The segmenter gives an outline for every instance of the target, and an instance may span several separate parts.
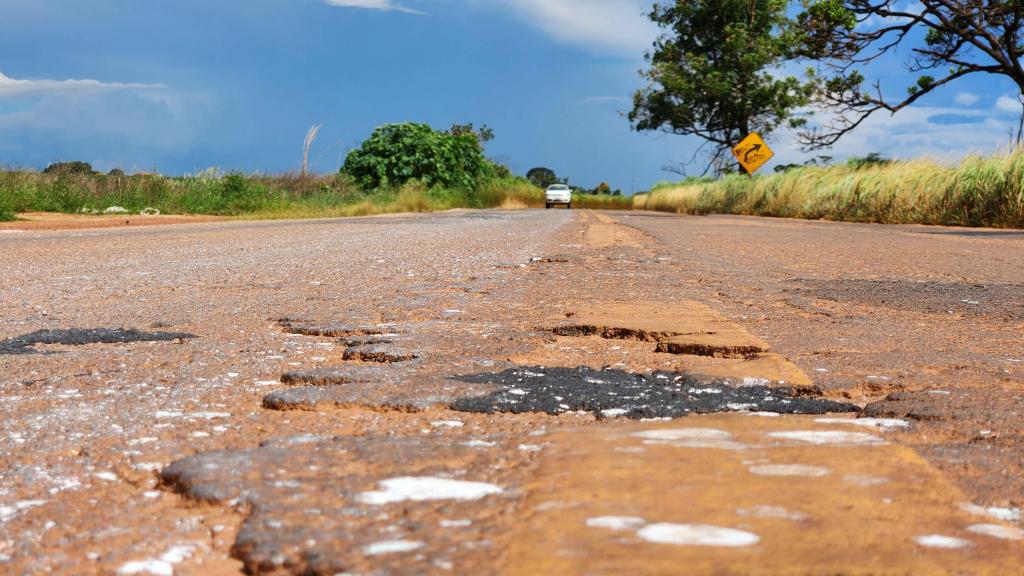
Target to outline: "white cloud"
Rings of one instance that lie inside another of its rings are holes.
[[[323,0],[329,5],[340,7],[349,7],[389,11],[395,11],[416,14],[426,14],[423,12],[405,7],[394,3],[390,0]]]
[[[107,83],[89,79],[50,80],[46,79],[29,80],[9,78],[0,72],[0,97],[12,97],[30,95],[61,94],[72,93],[90,93],[131,89],[144,89],[163,88],[160,84]]]
[[[642,0],[499,0],[531,24],[558,41],[587,46],[622,55],[640,57],[652,44],[658,33],[658,29],[643,13],[650,8],[650,2]]]
[[[102,170],[113,168],[152,170],[168,159],[182,157],[200,143],[203,132],[218,121],[219,116],[202,97],[164,95],[162,91],[146,92],[120,90],[111,92],[60,93],[40,95],[24,107],[8,112],[0,112],[0,165],[10,164],[42,167],[57,160],[83,160]]]
[[[995,104],[996,111],[1005,114],[1012,114],[1017,115],[1021,114],[1022,108],[1021,101],[1015,97],[1005,95],[998,98]]]
[[[972,106],[980,100],[980,97],[976,94],[969,92],[958,92],[955,97],[954,100],[956,104],[964,106]]]
[[[817,154],[825,154],[840,159],[877,152],[887,157],[900,159],[929,158],[941,161],[955,161],[972,154],[987,154],[1004,150],[1010,145],[1010,130],[1015,128],[1016,121],[989,110],[968,110],[952,107],[911,106],[893,115],[876,113],[855,130],[844,137],[831,149],[810,153],[801,152],[790,134],[779,133],[771,144],[776,148],[778,163],[801,162]],[[1019,105],[1014,98],[1008,98],[1019,109]]]

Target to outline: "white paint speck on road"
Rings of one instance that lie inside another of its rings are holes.
[[[456,420],[444,420],[442,421],[437,421],[431,422],[431,426],[437,428],[461,428],[465,425],[463,422]]]
[[[425,545],[421,542],[405,540],[388,540],[374,543],[362,547],[362,552],[369,556],[396,553],[410,552],[421,548]]]
[[[586,524],[588,527],[609,529],[614,530],[626,530],[638,528],[647,523],[644,518],[629,516],[603,516],[586,519]]]
[[[939,535],[926,535],[915,538],[915,540],[920,546],[932,548],[953,549],[964,548],[970,546],[970,542],[966,540],[954,537]]]
[[[830,474],[830,470],[824,467],[798,464],[769,464],[771,465],[750,466],[749,470],[752,474],[766,476],[791,476],[814,477],[822,477]]]
[[[743,508],[736,511],[740,516],[763,518],[783,519],[795,521],[805,520],[809,516],[800,512],[792,511],[780,506],[760,505],[749,508]]]
[[[379,484],[382,489],[378,491],[365,492],[357,496],[357,500],[366,504],[381,505],[405,501],[452,500],[474,500],[503,492],[502,488],[493,484],[432,477],[399,477],[381,481]]]
[[[644,444],[665,444],[678,447],[689,448],[702,448],[736,450],[747,448],[744,444],[734,441],[731,433],[722,430],[706,428],[678,428],[674,429],[665,429],[649,430],[635,433],[631,436],[644,439]]]
[[[684,524],[658,523],[645,526],[637,532],[638,537],[646,541],[656,543],[686,546],[746,547],[757,543],[761,540],[758,535],[747,531],[702,524]]]
[[[971,532],[1005,540],[1011,540],[1015,541],[1024,540],[1024,531],[1018,528],[1014,527],[992,524],[975,524],[966,529]]]
[[[818,445],[862,445],[885,444],[883,440],[877,436],[871,434],[859,432],[827,431],[786,431],[769,433],[769,437],[778,439],[798,441]]]

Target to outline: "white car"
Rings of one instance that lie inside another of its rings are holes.
[[[555,184],[548,187],[545,194],[545,208],[551,208],[552,205],[564,204],[567,208],[571,209],[571,200],[572,202],[571,190],[566,184]]]

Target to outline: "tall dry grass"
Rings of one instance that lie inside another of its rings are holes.
[[[303,145],[303,156],[300,173],[303,176],[307,176],[309,173],[308,169],[309,165],[309,157],[312,146],[322,126],[321,124],[314,124],[307,133]]]
[[[721,213],[864,222],[1024,228],[1024,151],[1018,150],[1004,155],[966,158],[957,166],[946,166],[927,159],[862,167],[849,166],[805,167],[778,174],[753,177],[731,175],[714,182],[662,187],[633,199],[633,208],[693,214]]]
[[[623,196],[579,194],[574,194],[572,198],[572,204],[574,208],[610,210],[632,210],[633,200],[629,197]]]

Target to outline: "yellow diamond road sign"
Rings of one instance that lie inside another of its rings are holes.
[[[757,133],[751,133],[736,146],[732,150],[735,157],[747,172],[752,175],[773,157],[774,153]]]

